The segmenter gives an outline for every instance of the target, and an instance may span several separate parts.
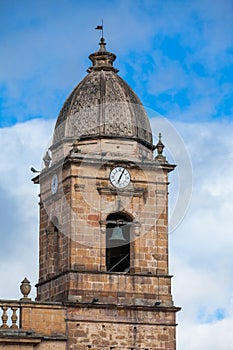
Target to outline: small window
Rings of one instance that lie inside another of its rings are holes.
[[[106,233],[106,263],[108,272],[130,272],[130,236],[131,218],[120,212],[110,214],[107,218]]]

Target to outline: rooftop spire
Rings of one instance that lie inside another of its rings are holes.
[[[95,29],[97,30],[101,30],[102,34],[101,32],[103,38],[104,35],[103,33],[104,33],[103,27],[104,29],[103,22],[103,18],[102,20],[102,24],[101,25],[97,25]]]
[[[89,58],[92,62],[92,67],[88,68],[87,71],[89,73],[94,70],[95,71],[103,70],[114,71],[116,74],[118,71],[117,69],[113,67],[113,63],[116,59],[116,55],[106,50],[106,45],[105,40],[102,36],[99,43],[99,49],[97,52],[93,53],[89,56]],[[102,28],[97,28],[103,26],[99,26],[95,28],[97,29],[101,29],[102,31]]]

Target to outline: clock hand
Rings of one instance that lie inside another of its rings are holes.
[[[122,177],[125,170],[124,168],[123,170],[120,176],[119,177],[118,182],[119,184],[120,180]]]

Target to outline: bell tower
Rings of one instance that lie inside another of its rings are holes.
[[[64,104],[58,117],[51,146],[44,159],[45,166],[40,175],[33,181],[40,184],[40,233],[39,278],[37,286],[37,301],[64,302],[67,308],[68,349],[116,349],[153,350],[157,349],[176,350],[175,336],[176,312],[181,309],[174,306],[171,293],[171,277],[168,270],[168,175],[176,166],[169,164],[163,154],[164,147],[160,136],[157,145],[153,145],[150,123],[142,104],[136,95],[123,79],[117,74],[118,70],[113,65],[116,56],[106,50],[105,40],[101,38],[99,50],[89,56],[92,66],[87,70],[88,74],[75,88]]]

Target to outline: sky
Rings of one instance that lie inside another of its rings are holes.
[[[232,257],[233,239],[232,219],[233,215],[233,42],[233,0],[203,0],[191,1],[149,0],[99,1],[59,0],[36,1],[18,0],[0,0],[0,210],[0,299],[20,299],[19,285],[25,276],[34,287],[38,277],[38,187],[31,182],[30,166],[40,169],[42,156],[50,140],[58,113],[70,92],[86,74],[86,70],[91,64],[87,56],[97,50],[100,33],[93,29],[104,20],[104,34],[107,44],[107,49],[118,56],[114,64],[119,70],[119,74],[133,89],[149,111],[154,134],[162,129],[163,139],[167,152],[178,166],[170,178],[170,192],[171,200],[176,197],[171,214],[176,211],[179,217],[170,229],[170,271],[173,276],[173,295],[176,306],[182,306],[182,311],[178,313],[177,350],[231,350],[233,342],[233,261]],[[188,198],[183,198],[184,188],[188,190]],[[182,153],[177,146],[177,141],[182,145]],[[36,293],[33,286],[32,297]]]

